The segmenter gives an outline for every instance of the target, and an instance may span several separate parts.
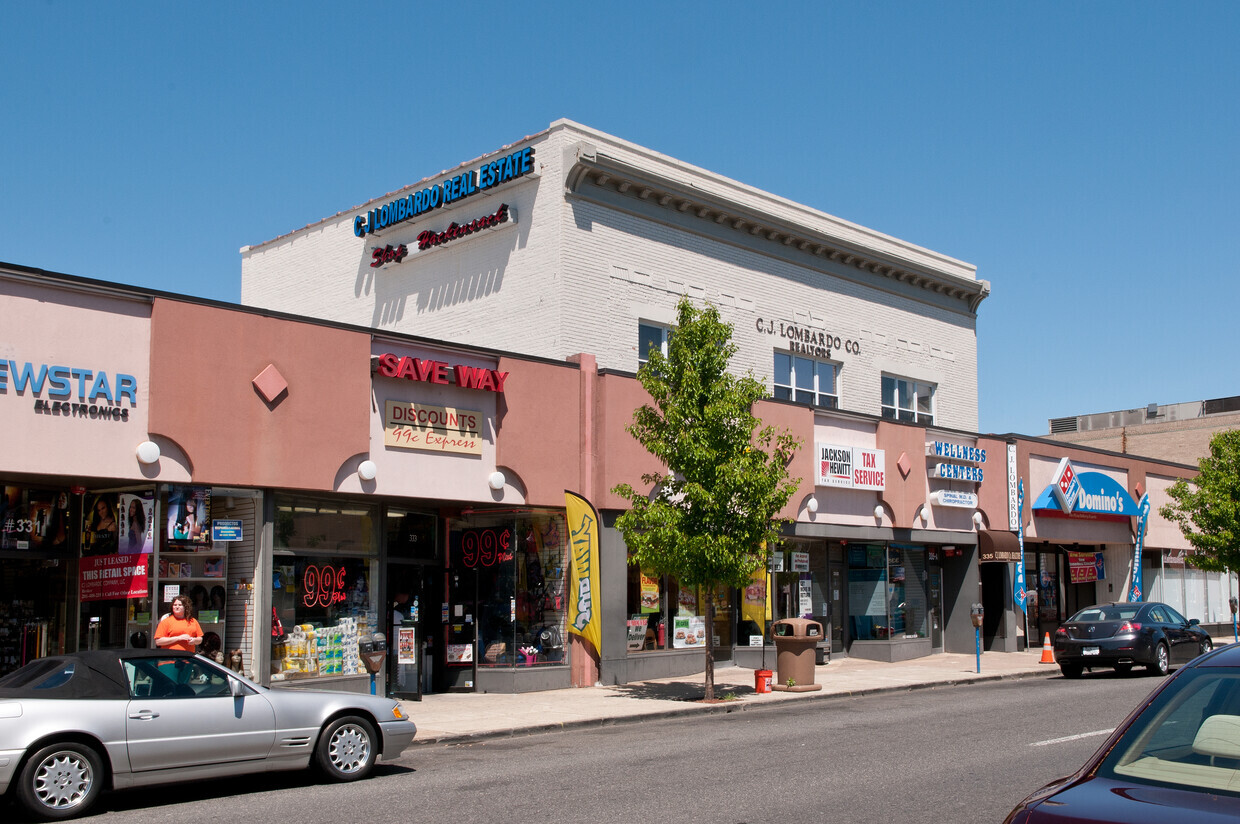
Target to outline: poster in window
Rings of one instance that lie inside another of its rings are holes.
[[[673,620],[673,647],[679,649],[701,647],[705,646],[705,618],[700,616],[675,616]]]
[[[120,494],[119,499],[120,505],[119,509],[121,533],[118,550],[123,554],[149,554],[153,552],[154,536],[154,504],[153,495],[149,492],[141,494]]]
[[[39,548],[46,552],[62,552],[70,546],[70,537],[74,532],[74,512],[71,506],[69,493],[65,491],[49,492],[37,492],[32,490],[30,494],[32,513],[47,513],[45,514],[32,514],[34,528]]]
[[[397,663],[401,665],[416,664],[417,660],[416,627],[401,628],[397,629]]]
[[[681,586],[678,591],[678,604],[681,611],[691,613],[697,613],[697,592],[695,587]]]
[[[812,605],[812,580],[810,575],[807,573],[802,575],[798,583],[798,597],[799,613],[802,618],[811,618],[813,610]]]
[[[660,599],[659,578],[640,572],[640,608],[643,613],[654,613],[660,610]]]
[[[120,530],[117,513],[119,504],[117,495],[113,493],[87,495],[87,506],[84,519],[82,542],[82,555],[86,557],[116,554],[118,549],[118,538]]]
[[[210,542],[210,489],[203,487],[175,486],[169,491],[166,537],[170,545],[177,545],[183,548],[192,549],[206,548]]]

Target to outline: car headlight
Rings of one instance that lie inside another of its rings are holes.
[[[392,706],[392,715],[395,720],[409,720],[409,716],[405,713],[400,705],[397,703]]]

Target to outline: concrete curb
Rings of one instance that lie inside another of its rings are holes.
[[[939,681],[933,681],[841,691],[821,691],[797,693],[796,697],[769,703],[747,703],[743,699],[716,704],[702,704],[684,701],[684,706],[628,715],[587,718],[555,723],[527,725],[469,733],[449,734],[425,738],[415,738],[411,746],[454,745],[481,743],[493,740],[573,730],[604,727],[681,717],[696,714],[725,714],[781,708],[800,701],[856,698],[874,695],[932,689],[940,687],[953,687],[992,682],[1054,677],[1060,675],[1059,668],[1045,671],[1030,671],[990,675],[980,674]]]

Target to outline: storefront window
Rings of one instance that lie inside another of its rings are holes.
[[[343,502],[278,499],[276,508],[275,549],[273,560],[271,641],[273,664],[279,668],[271,680],[286,680],[330,676],[361,675],[366,672],[359,659],[358,637],[379,629],[373,583],[378,577],[373,527],[376,516],[375,507]]]
[[[449,618],[446,657],[448,666],[510,667],[559,665],[565,663],[567,610],[566,587],[568,572],[567,534],[562,513],[522,513],[518,515],[476,516],[449,525]]]
[[[672,576],[653,576],[630,564],[628,571],[628,592],[627,607],[628,651],[635,652],[659,650],[704,648],[706,644],[706,587],[683,586]],[[732,644],[732,609],[730,589],[720,586],[715,592],[715,645],[721,648]]]
[[[848,604],[850,633],[852,638],[860,641],[886,639],[892,635],[888,620],[886,594],[887,588],[887,568],[885,547],[880,544],[854,544],[847,546],[848,574]]]
[[[0,486],[0,627],[0,677],[35,659],[65,652],[72,646],[71,629],[75,614],[69,610],[75,602],[69,595],[77,569],[76,498],[65,491],[39,490],[18,486]]]
[[[929,625],[927,586],[926,557],[925,547],[892,544],[888,550],[890,591],[889,598],[889,612],[891,619],[891,637],[926,638]]]
[[[1039,562],[1037,584],[1038,595],[1039,615],[1040,620],[1044,622],[1054,622],[1060,620],[1059,611],[1059,579],[1056,554],[1050,553],[1039,553],[1038,558]]]

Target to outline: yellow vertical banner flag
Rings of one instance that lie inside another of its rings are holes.
[[[571,551],[568,623],[567,631],[578,635],[594,646],[596,652],[601,656],[601,628],[599,574],[599,518],[596,510],[584,497],[566,490],[566,514]]]

